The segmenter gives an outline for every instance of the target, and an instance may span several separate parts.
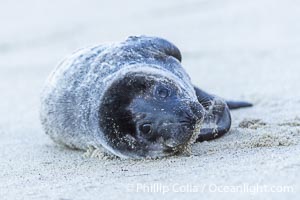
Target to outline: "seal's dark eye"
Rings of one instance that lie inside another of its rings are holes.
[[[170,94],[170,90],[167,88],[158,88],[157,93],[158,96],[162,98],[165,98],[169,96]]]
[[[141,132],[145,134],[147,134],[151,132],[151,124],[147,123],[146,124],[142,124],[139,129],[140,129]]]

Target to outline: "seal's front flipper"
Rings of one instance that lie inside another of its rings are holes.
[[[196,141],[199,142],[215,139],[222,136],[227,132],[229,131],[231,124],[231,117],[228,106],[227,105],[225,101],[224,101],[220,98],[209,94],[196,87],[194,87],[198,100],[203,106],[207,112],[206,113],[204,118],[203,125]]]
[[[226,101],[227,105],[228,105],[229,109],[235,109],[247,107],[251,107],[254,105],[248,102],[238,101]]]

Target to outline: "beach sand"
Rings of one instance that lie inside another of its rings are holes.
[[[250,1],[228,0],[224,1],[192,0],[181,1],[175,0],[141,2],[137,0],[100,2],[101,1],[29,1],[0,1],[0,36],[0,199],[151,199],[155,198],[170,199],[299,199],[300,187],[300,94],[299,89],[300,67],[300,2],[289,0],[254,0]],[[67,55],[79,48],[104,42],[124,40],[127,36],[143,34],[159,36],[168,39],[182,50],[183,64],[195,84],[205,90],[227,99],[251,101],[255,107],[232,111],[233,124],[230,132],[223,137],[214,141],[193,144],[191,155],[181,155],[155,160],[126,160],[103,158],[88,158],[83,156],[84,152],[67,149],[56,145],[42,130],[39,119],[39,95],[46,78],[53,68]]]

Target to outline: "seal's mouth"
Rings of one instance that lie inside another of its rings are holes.
[[[187,131],[191,133],[184,132],[184,134],[182,131],[182,134],[189,135],[186,141],[178,143],[175,138],[171,138],[164,140],[162,136],[159,139],[152,143],[147,145],[148,149],[148,154],[146,157],[155,158],[157,158],[169,156],[182,153],[189,154],[191,153],[191,145],[196,141],[197,137],[200,132],[200,129],[203,121],[204,120],[200,119],[195,122],[196,123],[192,126],[193,127],[186,130]],[[186,124],[182,125],[186,127]]]
[[[199,133],[200,133],[200,129],[203,121],[204,120],[200,119],[196,121],[196,122],[193,126],[192,132],[190,136],[187,141],[179,145],[174,145],[174,140],[171,139],[170,142],[168,139],[165,143],[165,150],[163,150],[167,153],[172,153],[173,151],[173,154],[180,153],[184,153],[182,152],[189,153],[190,153],[191,148],[190,148],[192,144],[196,141],[197,138]]]

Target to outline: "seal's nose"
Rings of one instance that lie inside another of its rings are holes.
[[[191,102],[190,105],[191,109],[193,113],[197,119],[198,120],[200,120],[204,118],[205,110],[203,106],[198,102]]]
[[[193,125],[188,124],[176,123],[171,123],[173,124],[168,124],[161,127],[159,131],[160,135],[163,140],[164,145],[165,145],[168,147],[172,147],[172,148],[186,144],[190,139],[193,133],[192,129],[191,129]]]

